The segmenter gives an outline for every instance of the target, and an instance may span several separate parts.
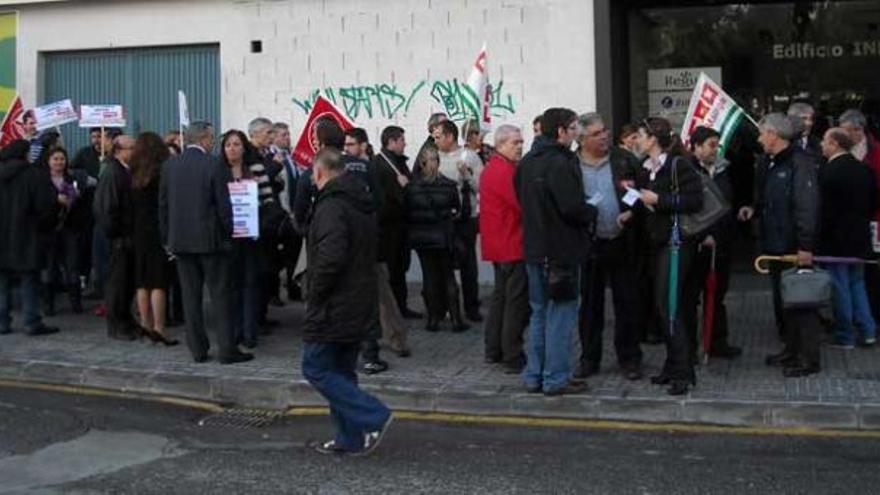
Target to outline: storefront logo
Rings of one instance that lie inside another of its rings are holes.
[[[852,57],[875,57],[880,56],[880,39],[870,41],[860,41],[844,44],[835,44],[817,45],[811,42],[784,44],[774,44],[772,48],[773,58],[778,60],[817,59]]]

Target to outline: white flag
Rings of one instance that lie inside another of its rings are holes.
[[[689,139],[696,127],[701,126],[713,129],[721,135],[720,142],[721,149],[725,150],[739,125],[744,118],[754,122],[748,114],[728,95],[723,91],[721,87],[709,78],[705,73],[701,73],[693,92],[681,133],[681,137],[685,145],[689,145]]]
[[[487,51],[485,42],[475,61],[467,83],[468,92],[470,97],[468,102],[475,117],[479,119],[481,131],[491,131],[491,116],[490,112],[491,90],[488,77]]]
[[[190,125],[190,121],[187,100],[186,96],[182,90],[178,90],[179,116],[179,124],[181,128],[187,127]]]

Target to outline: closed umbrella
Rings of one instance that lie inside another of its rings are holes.
[[[669,325],[669,332],[670,336],[674,333],[678,301],[678,297],[680,254],[680,245],[681,243],[679,230],[678,215],[674,215],[672,229],[670,240],[669,267],[668,284],[668,303]]]
[[[716,246],[712,245],[710,268],[705,281],[703,301],[703,306],[702,345],[704,363],[708,361],[709,352],[711,348],[712,337],[714,328],[715,306],[715,295],[717,291],[717,275],[715,266],[716,262]]]

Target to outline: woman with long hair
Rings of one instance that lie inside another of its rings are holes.
[[[250,350],[257,346],[262,296],[261,274],[262,268],[262,251],[258,240],[251,238],[233,238],[232,304],[230,310],[234,339]],[[221,162],[228,169],[230,182],[257,181],[252,171],[252,165],[261,164],[257,151],[242,131],[233,129],[225,133],[221,140]]]
[[[439,155],[436,149],[427,148],[420,156],[417,165],[418,172],[405,190],[408,220],[408,243],[419,255],[423,273],[423,296],[428,312],[427,331],[438,331],[440,322],[449,314],[451,318],[454,332],[466,331],[469,327],[463,320],[459,300],[459,289],[453,273],[453,252],[454,220],[462,214],[460,201],[456,182],[439,173]]]
[[[655,305],[665,331],[667,354],[662,373],[651,378],[654,384],[670,385],[667,391],[670,395],[681,395],[687,392],[690,385],[695,385],[694,358],[695,349],[687,333],[688,324],[684,321],[697,301],[682,295],[695,293],[683,287],[692,269],[696,246],[695,239],[683,236],[678,224],[681,215],[700,211],[703,202],[701,180],[688,159],[684,147],[666,119],[660,118],[649,118],[640,122],[638,144],[640,149],[646,156],[639,178],[639,187],[642,191],[641,200],[647,213],[646,226],[654,257],[655,293]],[[677,248],[678,254],[676,295],[677,307],[670,307],[670,255]]]
[[[80,249],[83,236],[87,233],[88,211],[82,212],[89,207],[80,201],[81,191],[88,185],[74,177],[69,169],[68,154],[63,147],[54,146],[45,149],[42,154],[42,164],[48,171],[57,194],[57,200],[59,204],[59,215],[55,227],[49,236],[47,267],[43,275],[44,291],[44,311],[48,317],[55,314],[55,295],[60,286],[68,292],[72,311],[77,314],[82,313],[81,290],[79,277],[81,264]]]
[[[158,206],[160,171],[162,165],[169,156],[168,148],[159,135],[151,132],[144,132],[137,137],[131,161],[132,175],[132,198],[134,222],[133,239],[134,243],[136,299],[141,325],[146,336],[155,342],[161,342],[167,346],[178,345],[178,340],[169,338],[166,334],[166,292],[170,282],[170,263],[169,256],[162,245],[159,229]]]

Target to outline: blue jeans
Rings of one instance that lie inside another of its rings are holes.
[[[562,302],[547,299],[547,279],[543,263],[530,263],[526,265],[528,279],[529,301],[531,312],[528,330],[528,340],[526,349],[527,364],[523,374],[523,380],[529,388],[541,387],[545,392],[557,390],[568,384],[572,369],[572,335],[578,321],[579,299]]]
[[[864,266],[853,264],[828,264],[823,267],[831,274],[834,287],[833,295],[834,301],[835,324],[833,329],[834,341],[839,344],[852,345],[856,344],[856,335],[854,323],[859,325],[863,330],[865,339],[876,337],[876,324],[871,311],[867,296],[864,277]]]
[[[256,343],[258,334],[258,326],[262,297],[262,288],[260,284],[262,253],[257,241],[245,239],[237,239],[233,241],[232,287],[231,319],[234,339],[236,343],[249,342]]]
[[[20,281],[22,311],[24,328],[28,331],[41,326],[42,322],[39,310],[40,276],[39,271],[23,272],[16,272],[0,270],[0,332],[6,332],[10,330],[11,323],[10,306],[12,280],[17,277]]]
[[[392,413],[384,404],[358,387],[356,368],[360,343],[335,343],[305,342],[303,349],[302,371],[305,377],[328,401],[332,419],[337,431],[335,441],[338,448],[351,451],[358,451],[364,448],[365,434],[381,429]]]

